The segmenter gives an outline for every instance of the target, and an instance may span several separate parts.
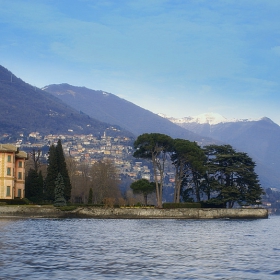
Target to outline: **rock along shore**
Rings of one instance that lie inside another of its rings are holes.
[[[71,211],[62,211],[59,209],[52,206],[37,206],[0,206],[0,218],[87,218],[110,219],[223,219],[227,218],[232,219],[264,219],[268,218],[268,210],[260,208],[223,209],[205,208],[204,209],[196,208],[160,209],[152,208],[110,208],[88,207],[80,207]]]

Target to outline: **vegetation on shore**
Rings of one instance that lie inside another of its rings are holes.
[[[264,192],[259,183],[258,177],[254,170],[255,168],[255,163],[246,153],[238,152],[229,145],[211,145],[200,148],[197,143],[182,139],[173,139],[167,135],[156,133],[147,133],[139,136],[134,143],[134,147],[136,150],[134,154],[135,157],[147,159],[151,161],[153,165],[154,179],[156,186],[156,192],[157,206],[162,209],[162,196],[164,184],[165,165],[168,160],[171,160],[175,169],[174,203],[178,203],[182,200],[186,202],[198,202],[205,201],[210,205],[220,205],[220,207],[225,207],[232,208],[236,202],[240,206],[247,205],[260,204],[262,196]]]
[[[200,148],[197,143],[182,139],[174,139],[167,135],[156,133],[145,134],[139,135],[134,144],[134,157],[143,159],[151,162],[153,170],[153,178],[152,182],[143,178],[130,183],[130,187],[134,195],[140,194],[143,198],[141,205],[148,205],[148,195],[155,193],[156,201],[155,205],[159,208],[182,207],[210,207],[231,208],[236,204],[241,206],[260,204],[263,191],[259,183],[257,175],[254,170],[256,164],[246,153],[238,152],[229,145],[211,145]],[[58,206],[65,206],[71,202],[77,203],[86,202],[90,205],[97,204],[107,207],[117,207],[134,206],[137,202],[133,197],[129,197],[122,193],[118,186],[120,181],[114,163],[108,160],[100,160],[90,167],[82,163],[80,171],[76,169],[76,162],[71,158],[65,156],[63,151],[60,139],[56,146],[50,146],[47,170],[44,177],[35,150],[32,157],[33,167],[28,171],[26,181],[26,197],[33,203],[41,202],[48,203],[53,203]],[[163,204],[163,190],[165,186],[166,163],[172,163],[174,171],[174,185],[173,204]],[[88,199],[79,201],[72,199],[86,187],[83,195]],[[182,202],[189,203],[183,205]]]

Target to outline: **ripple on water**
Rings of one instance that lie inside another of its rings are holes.
[[[278,279],[280,273],[278,261],[280,257],[279,216],[264,220],[140,220],[55,219],[0,220],[0,279],[156,279]]]

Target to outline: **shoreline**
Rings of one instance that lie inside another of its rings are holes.
[[[26,206],[12,206],[0,206],[0,219],[5,218],[84,218],[107,219],[268,219],[268,210],[263,208],[240,208],[236,209],[202,208],[187,208],[167,209],[145,208],[111,208],[89,207],[78,207],[74,210],[68,211],[63,211],[53,206],[42,206],[38,205]]]

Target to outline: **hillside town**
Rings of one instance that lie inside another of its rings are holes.
[[[74,158],[77,163],[85,163],[92,165],[100,160],[104,160],[108,159],[113,161],[120,177],[128,177],[133,181],[142,178],[149,180],[153,180],[153,176],[150,163],[142,159],[137,159],[133,157],[134,148],[133,147],[133,143],[135,139],[122,136],[112,137],[107,135],[105,130],[102,136],[95,136],[91,134],[87,135],[79,134],[75,134],[70,131],[67,135],[62,134],[56,135],[42,135],[37,132],[31,132],[26,138],[22,133],[15,141],[15,145],[22,150],[29,152],[33,150],[41,150],[41,161],[46,162],[48,158],[48,150],[51,145],[56,143],[60,138],[65,155]],[[167,166],[166,179],[165,177],[166,187],[173,187],[174,179],[174,174],[172,171],[172,166]],[[0,141],[9,142],[9,135],[5,134],[0,136]]]

